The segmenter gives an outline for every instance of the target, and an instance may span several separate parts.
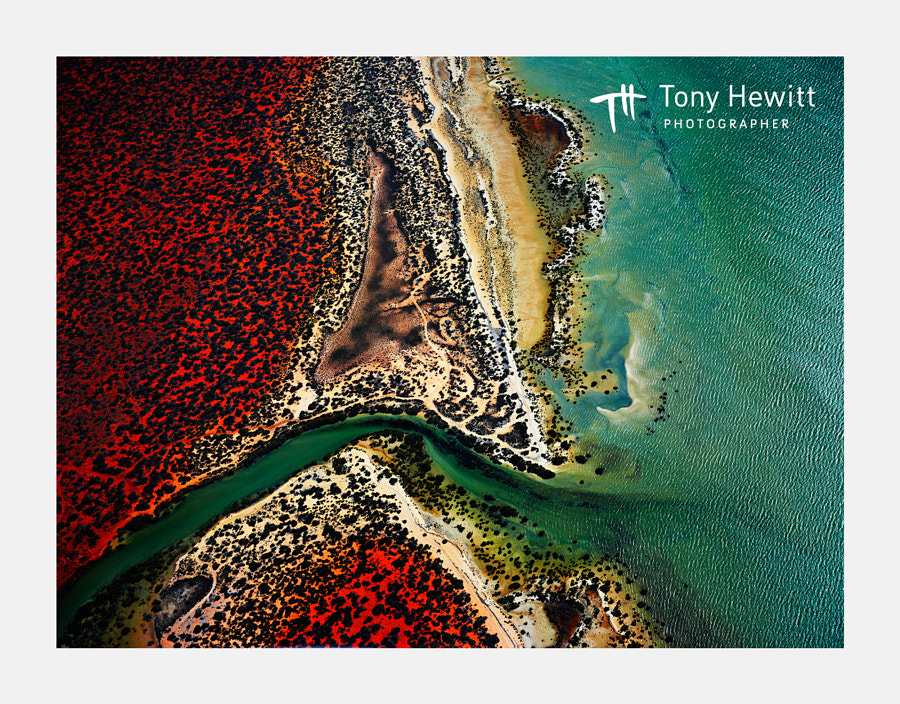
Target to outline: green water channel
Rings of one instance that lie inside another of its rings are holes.
[[[58,636],[63,633],[78,608],[96,595],[99,590],[129,570],[235,508],[242,499],[279,486],[299,471],[365,435],[386,430],[418,433],[424,437],[426,448],[434,463],[447,477],[481,499],[488,493],[529,516],[532,530],[542,529],[556,543],[567,544],[577,539],[579,548],[602,554],[618,553],[639,573],[647,572],[644,583],[654,583],[651,572],[659,574],[660,566],[629,526],[649,510],[667,512],[678,502],[634,494],[623,496],[605,492],[601,481],[589,487],[578,486],[572,478],[560,476],[548,482],[492,463],[420,418],[409,416],[370,415],[354,417],[338,424],[315,429],[291,439],[243,470],[195,490],[172,511],[156,523],[135,533],[121,548],[97,560],[59,599],[57,617]],[[691,609],[691,621],[703,620],[698,610]],[[685,615],[664,614],[676,623]],[[682,603],[676,611],[686,611]]]

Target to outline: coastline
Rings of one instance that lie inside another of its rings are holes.
[[[462,74],[466,92],[434,99],[446,108],[427,121],[413,118],[426,106],[407,94],[389,104],[396,115],[411,115],[413,132],[394,135],[395,126],[385,128],[384,158],[373,161],[371,148],[358,152],[353,176],[337,179],[337,198],[348,203],[340,216],[343,277],[325,289],[300,340],[279,392],[251,415],[251,422],[238,433],[206,436],[190,447],[197,464],[205,468],[205,482],[242,463],[255,450],[323,417],[344,413],[361,402],[434,415],[457,433],[476,441],[491,441],[477,450],[490,457],[499,446],[499,461],[523,469],[514,460],[523,457],[553,474],[573,454],[564,424],[538,377],[533,348],[545,345],[544,359],[560,368],[579,359],[584,350],[576,344],[579,321],[575,311],[578,281],[570,275],[579,261],[581,229],[596,229],[602,224],[606,202],[601,181],[595,178],[576,187],[565,172],[581,144],[569,121],[543,103],[516,103],[527,117],[533,113],[548,132],[553,164],[543,206],[531,194],[527,168],[540,171],[547,164],[525,158],[495,100],[503,101],[483,70],[470,63]],[[375,353],[341,369],[345,355],[322,375],[322,357],[348,349],[367,313],[397,317],[394,312],[411,305],[417,312],[406,320],[422,319],[420,338],[410,338],[418,322],[402,328],[403,343],[389,336],[386,344],[393,354]],[[481,604],[505,643],[516,643],[516,628],[509,628],[460,547],[443,549],[425,529],[426,543]],[[386,270],[398,281],[386,287],[404,298],[374,298],[369,290]],[[434,196],[420,212],[445,219],[419,221],[409,202],[423,188]],[[331,138],[339,146],[356,137],[351,124]],[[553,151],[553,130],[566,132],[565,149]],[[428,247],[440,252],[440,278],[428,254]],[[515,402],[503,416],[492,409],[511,397]],[[559,219],[554,229],[539,221],[549,211]],[[423,153],[400,155],[413,140]],[[449,233],[463,241],[458,249],[441,237]],[[435,307],[431,301],[449,299],[459,306],[457,313],[444,302]],[[404,520],[421,526],[408,504]],[[459,123],[459,115],[477,115],[472,125]],[[441,118],[447,122],[444,132],[431,131]],[[388,223],[386,239],[377,222]],[[381,307],[358,306],[375,299]],[[515,582],[506,577],[505,592]],[[478,364],[490,367],[483,376]],[[220,584],[213,572],[213,590]]]

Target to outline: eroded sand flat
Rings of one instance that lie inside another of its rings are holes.
[[[383,156],[372,150],[367,158],[371,185],[364,271],[343,327],[325,340],[315,378],[320,383],[331,381],[342,372],[374,361],[397,356],[401,347],[412,348],[425,343],[427,322],[409,297],[417,278],[407,242],[400,230],[392,206],[392,179],[391,166]]]

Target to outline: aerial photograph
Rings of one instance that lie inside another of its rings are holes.
[[[55,648],[844,648],[844,60],[840,57],[492,57],[110,58],[56,57],[56,561]]]

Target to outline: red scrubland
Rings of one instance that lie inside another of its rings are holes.
[[[284,620],[276,645],[382,647],[485,647],[498,644],[498,638],[485,630],[483,617],[475,618],[461,584],[432,559],[422,555],[411,541],[396,542],[379,539],[373,541],[351,542],[346,553],[337,555],[336,560],[342,569],[336,573],[332,569],[325,577],[324,591],[306,590],[325,595],[323,604],[305,604],[306,598],[298,599],[291,611],[292,616]]]
[[[121,527],[138,514],[149,514],[184,486],[198,481],[179,462],[195,439],[210,431],[235,432],[276,382],[321,281],[332,270],[334,253],[326,226],[317,176],[294,169],[287,155],[299,149],[289,125],[317,78],[320,62],[312,59],[157,59],[59,59],[58,64],[57,163],[57,324],[58,582],[60,586],[105,549]]]

